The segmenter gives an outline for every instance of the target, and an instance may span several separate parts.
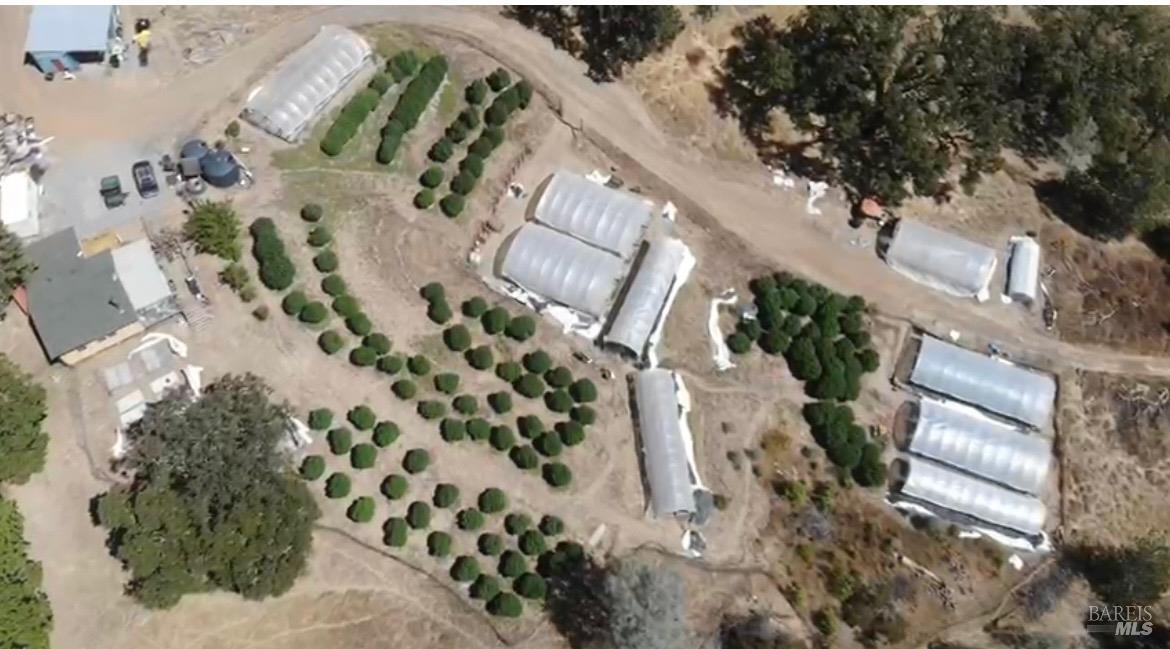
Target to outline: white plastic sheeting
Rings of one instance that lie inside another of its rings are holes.
[[[619,258],[564,234],[539,225],[529,223],[521,227],[510,242],[501,250],[504,256],[500,271],[502,276],[531,292],[599,319],[603,317],[618,284],[623,278],[625,265]]]
[[[1043,532],[1046,510],[1042,502],[1037,499],[958,472],[924,460],[909,458],[908,463],[908,473],[900,492],[904,496],[912,498],[995,525],[1029,535],[1037,535]]]
[[[909,378],[911,383],[926,389],[1022,422],[1041,429],[1050,419],[1055,398],[1056,386],[1052,377],[968,350],[928,336],[922,336],[920,349]]]
[[[735,305],[738,301],[738,295],[734,288],[725,291],[720,295],[710,300],[708,318],[708,332],[711,348],[712,358],[718,372],[724,372],[737,366],[731,359],[731,353],[724,336],[719,326],[719,308],[724,305]]]
[[[645,470],[653,509],[657,516],[667,516],[679,513],[694,513],[696,508],[688,457],[687,445],[680,419],[680,404],[672,372],[660,368],[638,372],[633,377],[634,395]]]
[[[27,172],[22,171],[0,176],[0,221],[11,232],[21,238],[30,238],[39,234],[39,209],[41,188]]]
[[[885,256],[888,264],[897,271],[933,288],[958,296],[986,299],[989,285],[997,262],[996,252],[992,249],[947,232],[919,223],[904,219],[898,222]]]
[[[1041,253],[1039,245],[1032,237],[1012,237],[1008,269],[1008,296],[1014,301],[1030,304],[1034,302],[1037,296],[1037,289],[1039,282],[1040,261]]]
[[[909,451],[963,470],[978,476],[1027,493],[1038,494],[1044,489],[1050,466],[1051,446],[1047,439],[1037,434],[1026,434],[1012,427],[983,416],[971,409],[924,398],[919,404],[916,422],[908,447]]]
[[[290,142],[296,141],[340,90],[366,66],[372,62],[373,53],[368,43],[353,31],[334,25],[328,25],[321,28],[317,35],[282,62],[271,76],[251,92],[241,115],[244,119],[275,136]]]
[[[563,171],[554,174],[542,193],[534,210],[534,216],[537,221],[627,259],[633,255],[653,215],[653,206],[639,197],[595,183],[584,177]]]
[[[679,271],[689,255],[687,247],[680,240],[671,238],[650,244],[646,253],[638,267],[606,336],[606,342],[620,345],[641,357],[653,332],[661,319],[665,319],[664,309]]]

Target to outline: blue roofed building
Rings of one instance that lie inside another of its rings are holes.
[[[116,5],[39,5],[33,7],[30,15],[25,46],[26,60],[45,73],[77,70],[81,63],[101,62],[105,60],[112,40],[117,33],[120,23],[120,12]]]

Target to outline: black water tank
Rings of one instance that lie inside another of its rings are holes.
[[[216,150],[205,155],[200,162],[203,178],[209,184],[216,187],[224,188],[236,185],[240,178],[240,168],[232,155],[227,150]]]
[[[205,142],[198,139],[194,139],[185,143],[180,150],[180,159],[194,158],[198,160],[203,158],[211,150]]]

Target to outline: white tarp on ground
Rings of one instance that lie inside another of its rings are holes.
[[[1042,533],[1037,536],[1026,537],[1015,533],[1008,533],[1001,529],[993,529],[977,525],[961,524],[962,528],[969,531],[960,533],[960,538],[975,538],[986,537],[997,543],[1009,548],[1020,551],[1045,554],[1052,551],[1052,546],[1047,533]],[[899,501],[887,498],[886,502],[901,512],[933,518],[939,518],[936,512],[916,503],[908,501]]]
[[[1041,251],[1039,245],[1034,238],[1026,237],[1011,237],[1008,270],[1008,276],[1007,295],[1014,301],[1030,304],[1036,300],[1039,281]]]
[[[724,305],[735,305],[738,301],[738,295],[735,289],[728,289],[722,294],[714,298],[710,301],[708,317],[708,331],[712,352],[712,358],[715,364],[717,371],[722,372],[737,367],[731,359],[731,353],[724,336],[719,326],[719,308]]]
[[[534,210],[534,217],[538,221],[626,259],[633,255],[654,213],[653,205],[636,196],[598,184],[584,177],[560,170],[553,175],[541,194]]]
[[[1051,417],[1056,391],[1055,383],[1052,377],[965,349],[928,336],[922,336],[920,349],[909,378],[912,384],[1042,429]]]
[[[886,262],[897,271],[919,282],[953,295],[986,299],[990,282],[997,262],[996,252],[991,248],[976,243],[953,234],[924,224],[903,219],[898,222],[885,255]]]
[[[308,42],[279,64],[276,70],[259,86],[251,91],[241,115],[244,119],[275,136],[290,142],[296,141],[340,90],[366,66],[372,63],[373,52],[368,43],[353,31],[334,25],[326,25]]]
[[[13,234],[21,238],[30,238],[39,234],[39,213],[40,187],[27,172],[16,172],[0,176],[0,221]]]
[[[1039,434],[1026,434],[1012,427],[981,415],[974,409],[929,399],[919,401],[916,421],[908,447],[911,452],[963,470],[978,476],[1027,493],[1039,494],[1045,486],[1051,462],[1051,443]]]
[[[502,263],[497,256],[498,274],[531,292],[599,319],[604,317],[614,294],[624,275],[626,265],[618,257],[559,232],[530,222],[522,226],[497,254],[503,254]]]
[[[899,494],[995,525],[1032,536],[1042,533],[1047,511],[1042,502],[1033,497],[1018,493],[983,480],[969,476],[922,459],[909,458],[907,476]]]
[[[668,516],[680,513],[694,514],[696,508],[686,442],[680,420],[681,410],[673,373],[662,368],[635,372],[633,382],[638,431],[642,446],[643,461],[653,509],[657,516]]]
[[[687,246],[677,239],[670,238],[651,243],[637,268],[621,303],[605,337],[605,342],[620,345],[640,358],[660,320],[666,319],[665,307],[679,273],[690,254]]]

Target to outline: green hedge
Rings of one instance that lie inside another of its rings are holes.
[[[520,599],[514,594],[507,592],[501,592],[491,599],[488,603],[487,608],[488,612],[495,616],[511,618],[519,617],[523,612],[523,605]]]
[[[367,347],[362,346],[354,349],[350,352],[349,361],[354,365],[360,367],[371,367],[376,364],[378,357],[375,351]]]
[[[372,436],[372,440],[376,446],[384,448],[392,444],[398,439],[400,432],[398,426],[394,422],[386,421],[381,421],[374,428]]]
[[[321,302],[313,301],[305,305],[298,315],[299,320],[307,324],[318,324],[325,321],[328,317],[328,309]]]
[[[360,91],[348,101],[326,133],[321,142],[320,147],[325,154],[331,157],[339,155],[369,115],[376,107],[380,100],[382,93],[372,88],[368,88]]]
[[[307,304],[308,300],[305,294],[302,291],[296,290],[287,294],[282,301],[282,310],[287,314],[294,317],[299,315],[301,311]]]
[[[569,393],[576,402],[581,403],[588,403],[596,401],[598,395],[596,387],[589,379],[579,379],[572,384],[569,389]]]
[[[436,162],[443,163],[450,159],[454,153],[455,147],[453,143],[445,137],[436,141],[428,151],[428,158]]]
[[[437,300],[430,303],[428,307],[427,314],[428,318],[433,322],[437,324],[444,324],[452,318],[453,314],[449,306],[445,300]]]
[[[323,291],[331,297],[337,297],[346,293],[348,288],[344,280],[340,275],[334,274],[330,274],[323,278],[321,282],[321,287]]]
[[[331,250],[325,250],[316,255],[313,260],[313,264],[318,271],[327,273],[335,271],[339,265],[338,258],[335,252]]]
[[[470,194],[477,184],[478,178],[467,172],[461,172],[452,179],[450,185],[450,189],[455,193],[464,196]]]
[[[416,53],[412,50],[404,50],[397,53],[387,61],[386,68],[386,72],[389,73],[395,82],[400,82],[414,75],[418,72],[421,63]]]
[[[381,164],[388,164],[393,161],[400,147],[405,131],[401,123],[395,120],[390,120],[381,132],[382,139],[376,152],[376,160]]]
[[[486,98],[488,91],[488,87],[484,80],[478,79],[468,84],[464,93],[465,100],[470,104],[475,105],[481,105]]]
[[[385,95],[394,84],[394,80],[386,74],[382,73],[376,73],[371,79],[368,85],[368,87],[378,93],[380,96]]]
[[[473,583],[469,589],[469,593],[473,598],[486,601],[490,600],[497,596],[500,592],[499,580],[495,577],[490,575],[481,574]]]
[[[469,134],[469,130],[464,122],[457,118],[448,126],[444,132],[444,138],[456,144],[464,142]]]
[[[283,291],[291,286],[295,277],[295,266],[287,254],[277,231],[270,219],[258,219],[250,229],[254,239],[253,255],[259,265],[259,276],[262,284],[273,291]]]
[[[384,129],[383,138],[377,158],[380,163],[387,164],[393,160],[400,145],[403,134],[412,130],[446,77],[448,66],[445,56],[437,55],[427,61],[401,94],[389,118],[390,122],[400,125],[400,127]]]
[[[444,181],[444,172],[441,166],[430,166],[420,177],[420,182],[424,187],[432,189],[439,186]]]
[[[362,344],[374,350],[379,357],[386,355],[391,349],[392,344],[390,340],[386,335],[379,333],[372,333],[363,338]]]
[[[483,158],[473,154],[468,154],[459,164],[459,168],[460,172],[467,173],[477,178],[482,176],[484,169],[484,163]]]
[[[361,308],[357,299],[350,295],[341,295],[333,300],[331,304],[333,311],[344,318],[348,318],[361,312]]]

